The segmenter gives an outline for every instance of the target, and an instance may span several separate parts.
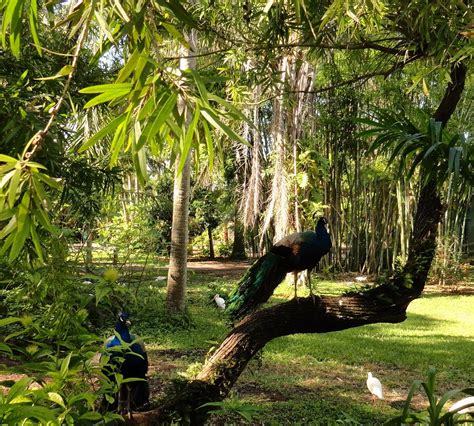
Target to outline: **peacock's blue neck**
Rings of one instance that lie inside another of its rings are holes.
[[[119,320],[115,326],[115,329],[120,336],[123,341],[129,343],[133,340],[132,339],[128,328],[127,325],[120,321]]]
[[[325,236],[329,235],[324,223],[321,222],[317,224],[315,232],[316,232],[318,238],[321,238]]]

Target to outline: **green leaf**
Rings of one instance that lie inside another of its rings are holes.
[[[19,405],[16,409],[10,412],[8,418],[8,424],[25,424],[24,420],[33,418],[38,420],[42,422],[42,423],[51,422],[51,424],[56,424],[56,417],[55,410],[46,407],[38,406],[31,406]]]
[[[410,406],[411,401],[415,393],[420,387],[423,381],[419,380],[415,380],[412,384],[406,399],[402,413],[402,418],[405,418],[408,414],[408,413]]]
[[[35,80],[39,80],[43,81],[48,80],[52,80],[69,75],[74,69],[75,68],[71,65],[65,65],[54,75],[52,76],[40,78],[36,78]]]
[[[0,222],[9,219],[14,215],[15,211],[12,209],[6,209],[4,210],[0,210]]]
[[[192,69],[190,69],[186,71],[189,72],[193,78],[196,86],[197,87],[202,100],[208,105],[209,103],[208,93],[202,80],[199,74],[199,73]]]
[[[53,402],[59,405],[64,408],[66,408],[65,405],[64,401],[61,395],[55,392],[48,392],[48,398]]]
[[[13,323],[20,322],[21,320],[21,318],[17,317],[6,317],[8,318],[0,319],[0,327],[8,325]]]
[[[194,113],[193,118],[189,125],[185,135],[184,140],[183,146],[181,150],[180,157],[180,161],[178,169],[178,173],[179,175],[182,171],[189,154],[192,144],[194,134],[200,115],[200,111],[198,106]]]
[[[112,83],[108,84],[105,84],[92,86],[81,89],[78,93],[90,94],[103,93],[107,93],[117,91],[121,92],[126,90],[130,91],[133,87],[131,83]]]
[[[112,290],[112,289],[109,285],[101,284],[100,284],[95,286],[95,290],[96,306],[98,306],[98,305],[102,299],[108,295]]]
[[[9,256],[9,261],[12,261],[17,258],[21,251],[30,232],[31,220],[28,215],[29,207],[29,194],[25,193],[20,206],[18,217],[18,221],[17,230],[15,233],[15,237]],[[24,205],[25,196],[27,199]]]
[[[15,383],[9,390],[6,398],[6,402],[8,403],[25,392],[26,392],[28,387],[32,381],[33,380],[27,377],[23,377],[25,378],[20,379],[17,381]]]
[[[37,25],[38,21],[38,13],[37,0],[30,0],[30,10],[29,17],[30,29],[33,40],[38,53],[41,57],[42,53],[42,50],[40,41],[38,35]]]
[[[113,36],[104,17],[99,13],[100,12],[96,10],[95,9],[94,14],[98,23],[99,23],[99,26],[104,34],[105,34],[108,40],[113,44],[115,43],[114,37]]]
[[[15,234],[13,233],[11,233],[5,240],[3,245],[0,250],[0,257],[4,256],[11,246],[12,245],[15,238]]]
[[[29,397],[22,395],[16,397],[9,402],[9,404],[17,404],[32,403],[31,397],[30,399]]]
[[[121,4],[118,0],[113,0],[114,3],[118,10],[119,14],[126,23],[130,22],[130,19],[125,10]]]
[[[33,209],[33,213],[36,218],[41,225],[45,229],[52,234],[56,234],[57,232],[56,228],[51,224],[48,214],[44,211],[42,205],[37,205],[37,209]]]
[[[16,195],[21,175],[21,169],[17,168],[16,168],[12,177],[10,181],[10,184],[8,194],[8,204],[10,208],[13,208],[16,200]]]
[[[231,103],[224,99],[211,93],[208,94],[209,99],[210,99],[216,102],[225,108],[231,114],[234,119],[245,121],[253,127],[254,127],[254,123],[251,121],[240,111],[233,105]]]
[[[176,27],[170,23],[162,22],[162,26],[166,29],[171,36],[182,44],[185,48],[190,48],[189,44],[184,37],[182,33],[178,31]]]
[[[126,131],[130,114],[130,113],[126,116],[127,120],[119,125],[114,135],[114,137],[111,143],[110,150],[111,155],[110,162],[111,167],[116,164],[118,160],[119,155],[125,142],[126,135]]]
[[[81,415],[78,420],[89,421],[97,421],[102,420],[103,416],[100,413],[96,412],[88,412]]]
[[[125,65],[120,71],[115,84],[118,84],[123,82],[131,75],[135,68],[138,60],[141,54],[141,52],[137,47],[130,56],[128,60]],[[81,92],[84,93],[95,93],[93,92]],[[126,83],[124,84],[128,84],[132,85],[130,83]],[[101,87],[99,86],[93,86],[96,87]]]
[[[186,9],[184,8],[179,0],[172,0],[166,1],[162,0],[158,0],[158,3],[167,8],[171,10],[179,21],[187,25],[191,28],[197,27],[197,24],[192,15],[188,13]]]
[[[97,105],[103,103],[119,98],[123,97],[129,94],[131,90],[131,88],[126,88],[128,89],[112,90],[108,91],[101,94],[95,97],[90,100],[84,105],[84,109],[86,109]]]
[[[145,127],[137,143],[137,150],[141,149],[148,139],[154,138],[161,128],[169,118],[171,113],[176,106],[177,98],[177,94],[173,91],[168,97],[159,110],[153,116],[154,118],[152,122],[149,121]],[[161,105],[161,101],[160,103],[157,105]],[[160,101],[163,99],[161,97]]]
[[[40,172],[36,172],[35,175],[37,178],[49,186],[50,187],[60,191],[61,188],[61,184],[55,179],[45,174]]]
[[[132,158],[139,182],[143,185],[147,178],[147,169],[146,152],[145,148],[138,150],[134,149]]]
[[[7,182],[12,178],[15,173],[15,170],[12,170],[4,175],[0,181],[0,189],[4,187]]]
[[[36,228],[34,223],[31,223],[30,228],[31,239],[34,245],[36,253],[39,259],[42,263],[44,263],[44,259],[41,244],[37,233]]]
[[[2,239],[6,237],[8,235],[13,232],[13,231],[17,226],[17,217],[16,212],[17,214],[18,209],[15,209],[15,215],[13,215],[8,223],[0,232],[0,239]]]
[[[18,160],[12,157],[8,156],[4,154],[0,154],[0,160],[1,162],[12,163],[16,163]]]
[[[209,171],[212,172],[214,164],[214,156],[215,158],[213,140],[208,126],[206,121],[202,121],[202,126],[204,130],[204,135],[206,143],[207,149],[209,167]]]
[[[212,126],[226,134],[231,140],[238,141],[245,145],[249,146],[248,142],[230,128],[225,124],[219,120],[215,113],[210,110],[203,109],[201,113],[205,118]]]
[[[18,59],[20,55],[20,39],[22,24],[22,15],[24,4],[24,0],[9,0],[7,8],[3,20],[3,24],[2,39],[4,47],[5,36],[7,31],[8,25],[10,28],[10,47],[13,54]]]
[[[108,124],[94,135],[86,142],[79,148],[78,152],[81,153],[87,150],[97,142],[107,135],[113,131],[121,124],[126,120],[127,116],[124,114],[117,117]]]
[[[62,360],[61,364],[60,373],[61,377],[65,378],[67,376],[72,355],[72,352],[71,352]]]
[[[13,355],[13,352],[11,348],[7,344],[3,343],[0,342],[0,352],[9,353],[7,354]],[[1,402],[1,398],[0,396],[0,400]]]

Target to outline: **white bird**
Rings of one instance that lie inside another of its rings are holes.
[[[355,280],[360,283],[362,282],[366,282],[368,278],[367,276],[359,276],[355,277]]]
[[[376,396],[380,399],[384,399],[382,385],[379,379],[373,376],[371,372],[368,372],[367,386],[372,395],[373,402],[374,401]]]
[[[474,397],[470,396],[472,397],[467,397],[454,403],[449,409],[449,412],[456,412],[460,414],[473,413],[474,413]]]
[[[214,297],[214,299],[219,309],[224,310],[226,306],[225,304],[225,300],[217,294]]]

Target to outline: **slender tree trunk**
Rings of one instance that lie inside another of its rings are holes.
[[[167,296],[166,300],[168,310],[175,313],[184,311],[185,307],[185,298],[187,278],[187,257],[188,235],[188,217],[189,205],[191,158],[189,154],[182,171],[179,175],[178,169],[180,158],[178,154],[175,164],[175,180],[173,196],[173,213],[171,237],[171,247],[167,286]]]
[[[215,258],[214,246],[212,233],[212,229],[209,225],[207,228],[209,244],[209,256],[211,260],[214,260]]]
[[[175,313],[183,312],[185,308],[185,298],[187,278],[187,257],[188,235],[188,221],[190,189],[191,161],[192,152],[190,150],[184,164],[183,170],[179,172],[179,166],[181,159],[181,153],[177,155],[175,163],[175,175],[173,197],[173,207],[170,260],[169,264],[166,301],[168,310]],[[192,29],[189,34],[188,41],[191,48],[183,50],[183,57],[180,61],[180,70],[191,69],[196,67],[195,58],[189,58],[196,50],[196,33]],[[183,114],[186,114],[186,121],[188,125],[191,117],[186,108],[184,99],[180,99],[180,108]]]

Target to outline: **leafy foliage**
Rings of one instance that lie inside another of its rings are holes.
[[[389,165],[399,158],[399,173],[407,172],[407,177],[411,178],[420,165],[423,169],[424,176],[427,180],[433,179],[440,184],[447,180],[451,173],[456,180],[461,178],[474,184],[474,145],[463,135],[450,135],[440,122],[430,119],[426,130],[421,130],[404,115],[381,110],[377,110],[371,119],[360,119],[362,123],[366,124],[371,128],[360,133],[361,136],[376,136],[371,147],[371,152],[379,148],[390,149]]]
[[[426,382],[419,380],[414,381],[410,389],[401,415],[388,421],[386,425],[418,424],[434,426],[443,425],[451,425],[464,422],[456,412],[445,412],[444,408],[447,402],[462,393],[474,395],[474,389],[470,388],[461,390],[457,389],[446,392],[443,396],[438,399],[436,395],[435,379],[436,371],[432,366],[428,372],[428,378]],[[424,391],[429,404],[427,410],[419,413],[410,412],[410,404],[414,395],[421,387]]]

